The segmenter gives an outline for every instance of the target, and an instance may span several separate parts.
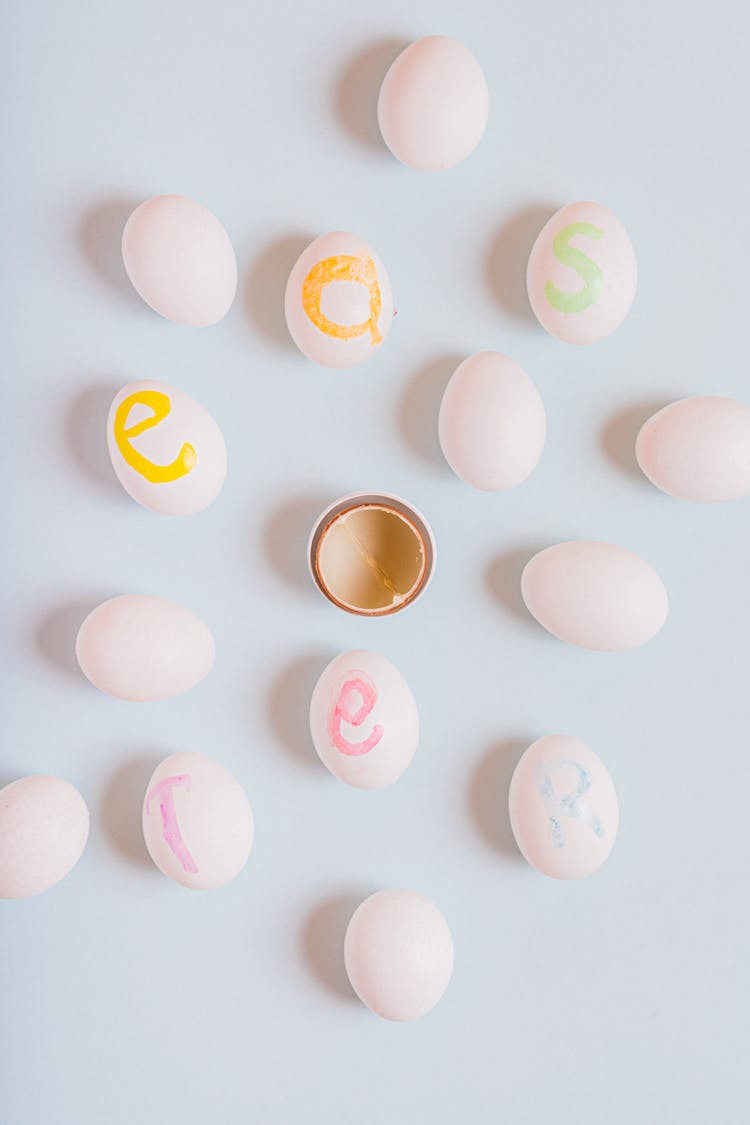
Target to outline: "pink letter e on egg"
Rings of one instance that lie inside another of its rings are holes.
[[[384,733],[383,727],[378,724],[374,725],[370,735],[362,742],[351,742],[344,737],[341,730],[342,720],[356,727],[361,726],[372,711],[377,701],[377,692],[375,686],[366,674],[360,671],[352,671],[346,677],[335,699],[329,718],[329,731],[332,743],[340,752],[349,756],[360,756],[366,754],[378,744]],[[355,710],[356,702],[355,695],[361,700],[359,707]]]

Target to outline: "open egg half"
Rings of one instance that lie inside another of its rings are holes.
[[[324,596],[334,604],[351,613],[364,616],[383,616],[397,612],[413,602],[426,588],[432,576],[435,562],[435,547],[433,535],[423,516],[403,499],[387,494],[356,494],[341,498],[323,512],[316,522],[309,543],[309,560],[313,579]]]

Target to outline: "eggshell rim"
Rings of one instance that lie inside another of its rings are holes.
[[[390,616],[412,605],[425,591],[433,578],[436,562],[436,544],[431,527],[420,511],[396,494],[384,493],[352,493],[341,497],[326,508],[315,521],[308,540],[307,551],[308,565],[313,582],[324,597],[339,608],[355,616],[368,618]],[[408,597],[396,605],[373,611],[360,610],[339,601],[326,586],[318,572],[317,562],[322,539],[331,526],[343,515],[349,512],[368,507],[377,507],[396,512],[411,528],[421,544],[424,556],[424,564],[418,580]]]

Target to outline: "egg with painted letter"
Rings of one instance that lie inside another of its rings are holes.
[[[409,765],[416,751],[419,737],[419,716],[416,703],[408,684],[395,666],[380,654],[356,649],[339,655],[323,671],[314,689],[310,706],[310,730],[314,746],[323,764],[338,778],[355,787],[366,789],[382,788],[397,781]]]
[[[523,754],[514,771],[509,788],[509,812],[512,831],[519,848],[527,862],[543,874],[563,880],[584,878],[599,869],[610,854],[618,832],[619,812],[617,796],[611,777],[597,755],[580,739],[563,735],[549,735],[536,740]]]
[[[605,207],[593,202],[577,202],[564,207],[549,219],[536,239],[529,257],[527,269],[527,289],[530,303],[537,320],[555,338],[573,344],[588,344],[608,336],[623,322],[634,300],[637,286],[637,264],[635,252],[626,230],[617,217]]]
[[[192,889],[207,889],[222,886],[233,880],[244,868],[253,846],[254,824],[252,809],[244,789],[230,771],[214,759],[195,752],[177,752],[162,761],[152,775],[145,794],[142,815],[144,839],[151,858],[160,871],[175,882]]]
[[[130,382],[118,392],[110,409],[107,425],[107,440],[110,458],[119,481],[131,497],[144,507],[164,515],[188,515],[202,511],[213,502],[223,486],[227,468],[226,448],[220,428],[204,407],[179,389],[159,381]]]
[[[394,314],[390,281],[380,258],[366,242],[355,234],[338,231],[319,236],[304,250],[291,271],[285,292],[285,315],[290,334],[300,351],[316,363],[335,368],[349,368],[372,358],[381,347],[390,329]]]

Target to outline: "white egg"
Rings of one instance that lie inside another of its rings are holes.
[[[234,879],[244,867],[251,852],[254,836],[253,814],[245,790],[226,768],[211,758],[198,753],[180,752],[167,757],[155,770],[148,785],[143,804],[143,830],[145,842],[152,859],[161,872],[181,885],[195,889],[204,889],[222,886]]]
[[[450,168],[464,160],[477,146],[485,132],[488,117],[489,97],[486,79],[478,61],[463,44],[446,36],[432,35],[414,42],[401,53],[389,68],[381,87],[377,109],[379,126],[385,143],[397,159],[417,170],[433,171]]]
[[[452,937],[446,921],[439,909],[424,895],[404,890],[382,890],[365,899],[356,910],[346,930],[344,954],[346,970],[353,989],[365,1005],[382,1018],[395,1021],[412,1021],[431,1011],[443,995],[452,975],[454,956]]]
[[[599,868],[609,856],[617,835],[619,819],[617,796],[611,778],[599,758],[579,739],[561,735],[551,735],[539,739],[524,752],[512,776],[509,793],[509,811],[512,830],[519,848],[528,863],[544,874],[559,879],[578,879],[588,876]]]
[[[196,513],[208,507],[217,496],[224,482],[227,464],[226,449],[222,433],[215,421],[201,405],[177,388],[158,381],[141,381],[128,384],[119,391],[111,406],[107,426],[107,439],[110,457],[117,477],[130,496],[146,508],[167,515],[184,515]]]
[[[126,223],[122,237],[122,254],[126,271],[135,289],[147,304],[163,317],[178,323],[193,326],[209,326],[222,319],[233,302],[237,287],[237,262],[228,234],[218,219],[202,205],[188,198],[176,195],[162,195],[147,200],[135,209]]]
[[[52,887],[66,876],[80,859],[87,842],[89,830],[89,813],[82,796],[68,781],[55,777],[34,775],[19,779],[0,789],[0,899],[19,899],[36,895]]]
[[[285,292],[285,314],[290,333],[297,346],[308,358],[321,365],[337,368],[348,368],[366,361],[378,351],[390,329],[394,313],[390,281],[378,256],[370,246],[356,235],[345,232],[333,232],[319,237],[304,250],[291,271]]]
[[[642,427],[636,440],[636,456],[643,473],[662,491],[679,498],[696,502],[715,502],[750,497],[750,406],[729,398],[714,396],[695,396],[675,402],[658,411]]]
[[[533,311],[542,326],[554,337],[573,344],[588,344],[608,336],[623,322],[631,306],[637,289],[637,263],[634,250],[625,228],[611,211],[594,202],[578,202],[564,207],[547,222],[534,243],[527,266],[527,291]]]
[[[325,668],[315,687],[310,704],[310,727],[313,743],[322,762],[335,776],[357,788],[372,789],[390,785],[400,777],[411,762],[417,747],[419,735],[419,717],[416,703],[407,683],[392,663],[379,654],[359,650],[342,653]]]
[[[530,612],[544,628],[563,641],[596,651],[616,651],[628,649],[648,642],[662,627],[668,614],[668,596],[662,580],[651,566],[633,553],[621,547],[601,542],[575,541],[557,544],[536,554],[524,567],[521,583],[523,599]]]
[[[103,692],[125,700],[140,701],[164,699],[187,691],[207,675],[213,664],[215,652],[214,640],[207,626],[192,612],[179,604],[157,597],[134,595],[123,595],[108,600],[96,607],[81,624],[76,641],[76,655],[82,671],[94,686]]]
[[[446,459],[458,477],[480,490],[497,491],[515,487],[529,476],[540,458],[546,436],[546,423],[544,407],[537,389],[522,369],[508,357],[495,352],[483,352],[471,356],[462,362],[452,375],[442,399],[439,417],[439,439]]]

